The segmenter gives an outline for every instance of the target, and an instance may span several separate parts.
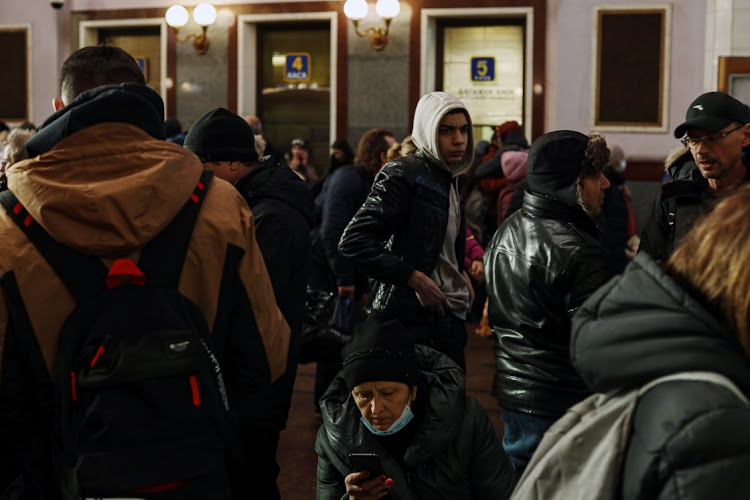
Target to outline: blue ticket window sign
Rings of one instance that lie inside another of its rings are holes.
[[[495,81],[495,57],[471,57],[471,77],[472,81]]]
[[[292,53],[286,54],[286,58],[284,79],[288,82],[307,82],[310,78],[310,55],[306,53]]]

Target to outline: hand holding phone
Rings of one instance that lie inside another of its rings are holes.
[[[373,453],[351,453],[349,457],[354,472],[360,472],[367,469],[370,473],[369,477],[374,478],[384,474],[380,460],[378,455]]]
[[[345,481],[347,493],[350,499],[378,499],[388,494],[393,483],[393,480],[385,477],[380,460],[377,454],[358,454],[354,453],[348,455],[354,472],[346,476]]]

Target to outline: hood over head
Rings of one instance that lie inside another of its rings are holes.
[[[165,139],[164,122],[164,105],[160,96],[152,89],[146,86],[132,83],[122,83],[97,87],[81,93],[71,102],[47,118],[35,136],[26,143],[27,157],[32,158],[51,149],[64,138],[79,131],[97,124],[108,122],[127,123],[138,127],[156,139]]]
[[[451,172],[454,177],[466,172],[471,166],[474,153],[474,145],[472,124],[470,114],[461,100],[445,92],[432,92],[423,96],[418,102],[414,116],[414,122],[412,137],[415,146],[447,170]],[[443,117],[451,111],[460,109],[465,113],[469,126],[468,136],[465,154],[459,163],[451,167],[446,164],[440,153],[438,138],[438,130]]]
[[[507,151],[502,154],[501,159],[501,166],[504,176],[510,181],[516,181],[526,177],[526,173],[528,154],[527,149],[522,151]]]
[[[529,151],[527,163],[527,177],[529,189],[534,193],[547,196],[572,207],[579,207],[576,180],[582,171],[585,151],[589,141],[587,136],[579,132],[567,130],[561,130],[544,134],[533,143]]]

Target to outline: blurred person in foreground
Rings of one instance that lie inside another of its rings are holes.
[[[353,341],[347,347],[342,369],[321,401],[323,420],[316,442],[318,457],[317,500],[360,499],[379,498],[389,493],[391,498],[437,499],[508,499],[517,479],[486,412],[474,398],[465,395],[463,371],[446,356],[425,346],[415,345],[414,336],[397,319],[382,323],[370,318],[356,330]],[[378,454],[385,475],[372,478],[368,472],[354,472],[348,454],[365,452]]]
[[[662,268],[648,253],[639,253],[622,274],[604,285],[586,301],[572,319],[571,362],[588,387],[599,394],[643,385],[656,378],[687,371],[713,372],[730,379],[746,397],[750,397],[750,212],[750,186],[743,186],[719,202],[712,211],[696,222]],[[641,396],[636,407],[622,471],[620,498],[657,499],[745,499],[750,486],[750,407],[725,387],[703,381],[681,380],[661,383]]]

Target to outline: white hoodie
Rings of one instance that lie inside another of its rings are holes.
[[[444,92],[433,92],[423,96],[418,103],[415,113],[412,138],[416,147],[446,170],[455,178],[469,169],[473,160],[474,146],[470,115],[464,104],[453,96]],[[459,269],[454,245],[460,230],[460,204],[456,180],[450,191],[450,203],[446,235],[437,264],[431,276],[448,300],[448,311],[464,320],[470,307],[469,294],[466,281]],[[460,162],[450,167],[443,159],[440,153],[438,136],[440,123],[446,114],[457,109],[464,110],[469,126],[469,130],[465,153]]]

